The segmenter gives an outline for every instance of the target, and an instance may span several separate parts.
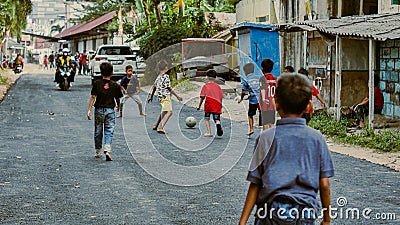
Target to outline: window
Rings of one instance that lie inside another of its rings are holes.
[[[100,51],[100,55],[131,55],[133,54],[130,48],[128,47],[103,47]]]
[[[267,20],[266,16],[262,16],[264,17],[258,17],[256,18],[256,22],[266,22]]]
[[[400,5],[400,0],[392,0],[392,4],[395,5]]]

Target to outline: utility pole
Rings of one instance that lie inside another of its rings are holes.
[[[65,20],[66,18],[65,25],[65,29],[69,28],[68,27],[69,17],[68,9],[68,5],[67,1],[64,2],[65,6]]]

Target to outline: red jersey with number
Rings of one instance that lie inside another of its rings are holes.
[[[222,98],[224,98],[224,95],[222,90],[218,84],[214,82],[209,82],[203,86],[201,90],[200,97],[204,97],[205,99],[204,112],[207,113],[213,113],[222,114]]]
[[[275,90],[277,82],[277,78],[273,75],[269,73],[268,73],[261,77],[260,80],[260,90],[264,90],[265,90],[266,99],[270,103],[266,103],[262,101],[262,97],[261,95],[259,101],[260,109],[263,111],[271,110],[275,110],[275,107],[273,103],[274,102]],[[260,91],[260,95],[261,94],[263,93]]]

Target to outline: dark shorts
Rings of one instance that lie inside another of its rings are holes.
[[[268,110],[266,111],[261,111],[259,121],[259,126],[262,126],[268,124],[274,124],[275,122],[275,110]]]
[[[252,116],[256,115],[257,110],[258,108],[258,104],[250,104],[249,102],[248,116],[250,117],[254,117]]]
[[[210,120],[211,113],[213,116],[213,120],[216,121],[220,121],[220,114],[215,113],[207,112],[204,116],[206,120]]]

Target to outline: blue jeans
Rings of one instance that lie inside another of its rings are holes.
[[[102,148],[102,141],[104,144],[104,152],[111,151],[111,147],[113,135],[115,128],[115,113],[114,108],[96,108],[95,111],[95,127],[94,138],[96,151],[99,152]],[[103,129],[104,131],[104,143],[103,140]]]
[[[267,207],[267,211],[263,210],[257,209],[257,211],[260,210],[260,215],[263,218],[259,218],[256,214],[255,225],[315,225],[316,213],[312,207],[297,204],[297,203],[284,200],[283,201],[279,200],[274,200],[270,205],[266,205]]]

